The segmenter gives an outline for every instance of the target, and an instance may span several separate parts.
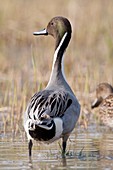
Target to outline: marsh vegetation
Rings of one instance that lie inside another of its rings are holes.
[[[99,0],[92,1],[88,0],[67,0],[59,1],[61,0],[53,1],[51,0],[45,4],[45,0],[38,1],[22,0],[16,1],[4,0],[0,5],[0,131],[1,137],[7,134],[17,135],[18,134],[23,135],[22,117],[24,110],[25,112],[26,105],[32,95],[37,91],[45,87],[49,78],[52,64],[54,49],[54,39],[50,37],[34,37],[32,34],[33,32],[44,28],[52,17],[60,15],[68,18],[71,22],[73,30],[72,38],[68,48],[65,54],[65,74],[70,85],[73,89],[82,107],[81,114],[78,124],[80,126],[84,129],[91,125],[92,121],[97,127],[100,123],[98,119],[98,114],[95,110],[93,114],[90,106],[92,94],[96,86],[101,82],[107,82],[113,85],[113,13],[113,1]]]

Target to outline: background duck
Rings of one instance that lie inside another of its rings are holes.
[[[113,127],[113,88],[110,84],[106,83],[101,83],[97,86],[96,91],[96,98],[92,104],[91,103],[91,107],[92,109],[96,107],[99,107],[99,115],[102,122],[106,125],[110,127]]]
[[[62,150],[63,154],[65,153],[66,149],[66,143],[68,138],[70,134],[74,128],[77,121],[79,117],[80,111],[80,105],[73,92],[67,82],[64,74],[63,65],[63,59],[64,53],[67,47],[71,37],[71,33],[72,31],[70,22],[66,18],[59,16],[58,17],[54,17],[48,24],[46,29],[43,30],[38,32],[34,32],[34,35],[50,35],[54,37],[56,42],[55,45],[54,59],[53,62],[51,75],[48,83],[45,89],[35,94],[31,99],[24,115],[24,127],[27,134],[28,139],[29,143],[28,145],[29,151],[29,156],[31,156],[31,152],[33,143],[32,141],[34,140],[46,143],[48,144],[60,138],[62,138]]]

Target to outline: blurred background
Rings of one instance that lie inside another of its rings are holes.
[[[46,37],[34,37],[32,33],[46,27],[51,18],[61,15],[68,18],[72,25],[73,32],[71,41],[65,55],[65,74],[70,85],[73,89],[82,107],[80,121],[80,122],[87,117],[83,116],[91,112],[90,106],[92,94],[99,82],[107,82],[113,85],[113,13],[113,0],[97,0],[93,1],[89,0],[59,0],[55,1],[51,0],[47,1],[41,0],[18,0],[20,1],[12,0],[4,0],[0,5],[0,132],[5,133],[9,131],[16,133],[22,131],[22,115],[25,110],[27,103],[32,95],[39,90],[45,87],[49,78],[51,70],[54,51],[54,39],[50,36]]]

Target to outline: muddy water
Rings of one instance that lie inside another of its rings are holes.
[[[66,158],[62,158],[61,156],[60,145],[61,141],[58,141],[50,145],[40,145],[35,142],[33,148],[33,155],[32,160],[29,160],[28,156],[27,141],[25,137],[24,133],[20,135],[20,134],[15,137],[12,137],[11,134],[3,135],[2,133],[0,136],[0,170],[25,170],[29,169],[34,170],[44,170],[55,169],[59,170],[63,169],[67,170],[72,169],[86,169],[93,170],[91,169],[104,170],[112,170],[113,168],[113,131],[103,126],[90,125],[87,130],[83,129],[79,127],[76,127],[76,129],[72,134],[68,142],[67,153]]]

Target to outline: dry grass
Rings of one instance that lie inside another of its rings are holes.
[[[38,1],[22,0],[16,1],[4,0],[0,6],[0,77],[0,132],[4,132],[11,131],[17,133],[19,130],[21,133],[22,116],[29,98],[39,89],[45,87],[50,75],[54,45],[54,40],[50,37],[33,37],[32,32],[39,30],[45,27],[50,19],[55,16],[60,15],[67,17],[71,21],[73,28],[73,35],[68,49],[66,53],[65,62],[65,70],[68,81],[74,91],[82,106],[83,115],[80,117],[83,118],[85,113],[84,109],[90,111],[90,100],[89,95],[95,88],[98,83],[103,82],[108,82],[113,84],[113,68],[112,64],[113,60],[113,11],[113,1],[99,0],[92,1],[88,0],[69,0],[61,1],[59,0],[55,1],[49,0],[45,5],[45,0]]]

